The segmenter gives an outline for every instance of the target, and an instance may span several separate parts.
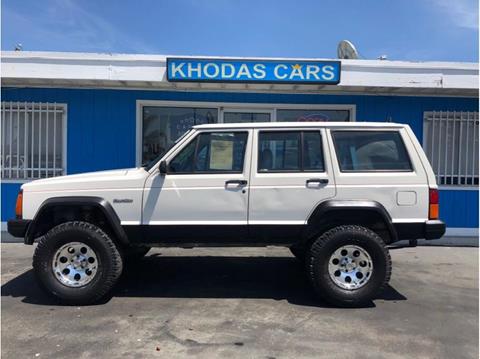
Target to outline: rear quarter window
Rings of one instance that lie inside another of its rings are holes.
[[[340,130],[331,132],[340,169],[343,172],[396,171],[402,172],[407,171],[412,171],[412,166],[402,138],[398,131],[368,131]]]

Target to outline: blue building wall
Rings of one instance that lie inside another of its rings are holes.
[[[268,103],[315,104],[356,104],[356,121],[389,121],[409,124],[422,143],[423,129],[423,111],[478,111],[478,98],[391,96],[295,94],[196,92],[89,89],[22,88],[2,88],[2,101],[54,102],[67,104],[67,174],[107,169],[131,167],[135,166],[136,144],[136,100],[202,101],[211,102]],[[478,227],[478,191],[464,190],[457,191],[441,190],[441,215],[449,227]],[[15,184],[1,184],[2,202],[2,222],[12,217],[14,213],[15,198],[19,185]]]

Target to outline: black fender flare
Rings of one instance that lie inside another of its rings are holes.
[[[392,222],[390,215],[383,205],[376,201],[372,200],[326,200],[317,205],[317,206],[311,213],[308,219],[304,237],[313,232],[315,225],[321,221],[322,217],[333,212],[338,212],[347,210],[352,211],[366,211],[373,212],[379,215],[383,220],[391,237],[391,241],[394,242],[398,240],[397,232]]]
[[[104,214],[116,237],[122,244],[127,244],[129,243],[127,235],[121,225],[121,222],[117,214],[109,202],[103,198],[92,196],[68,196],[64,197],[56,197],[50,198],[44,201],[35,215],[27,230],[25,237],[25,244],[33,244],[38,229],[43,216],[45,216],[51,208],[60,206],[70,207],[87,206],[92,206],[100,210]]]

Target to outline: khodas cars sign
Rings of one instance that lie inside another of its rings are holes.
[[[338,84],[340,81],[341,61],[297,61],[285,60],[281,61],[271,60],[214,59],[182,58],[167,58],[167,77],[168,81],[175,82],[183,81],[188,82],[208,82],[285,83],[322,84]]]

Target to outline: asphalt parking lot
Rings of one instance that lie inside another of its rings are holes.
[[[385,358],[478,358],[478,247],[428,247],[391,249],[394,269],[390,287],[367,308],[357,309],[332,308],[314,298],[300,266],[287,250],[281,248],[233,249],[155,249],[137,266],[127,267],[124,276],[111,297],[100,304],[86,307],[61,306],[38,288],[31,270],[31,258],[34,247],[4,242],[2,249],[2,358],[48,358],[65,357],[92,358],[197,357],[288,358],[318,357]]]

